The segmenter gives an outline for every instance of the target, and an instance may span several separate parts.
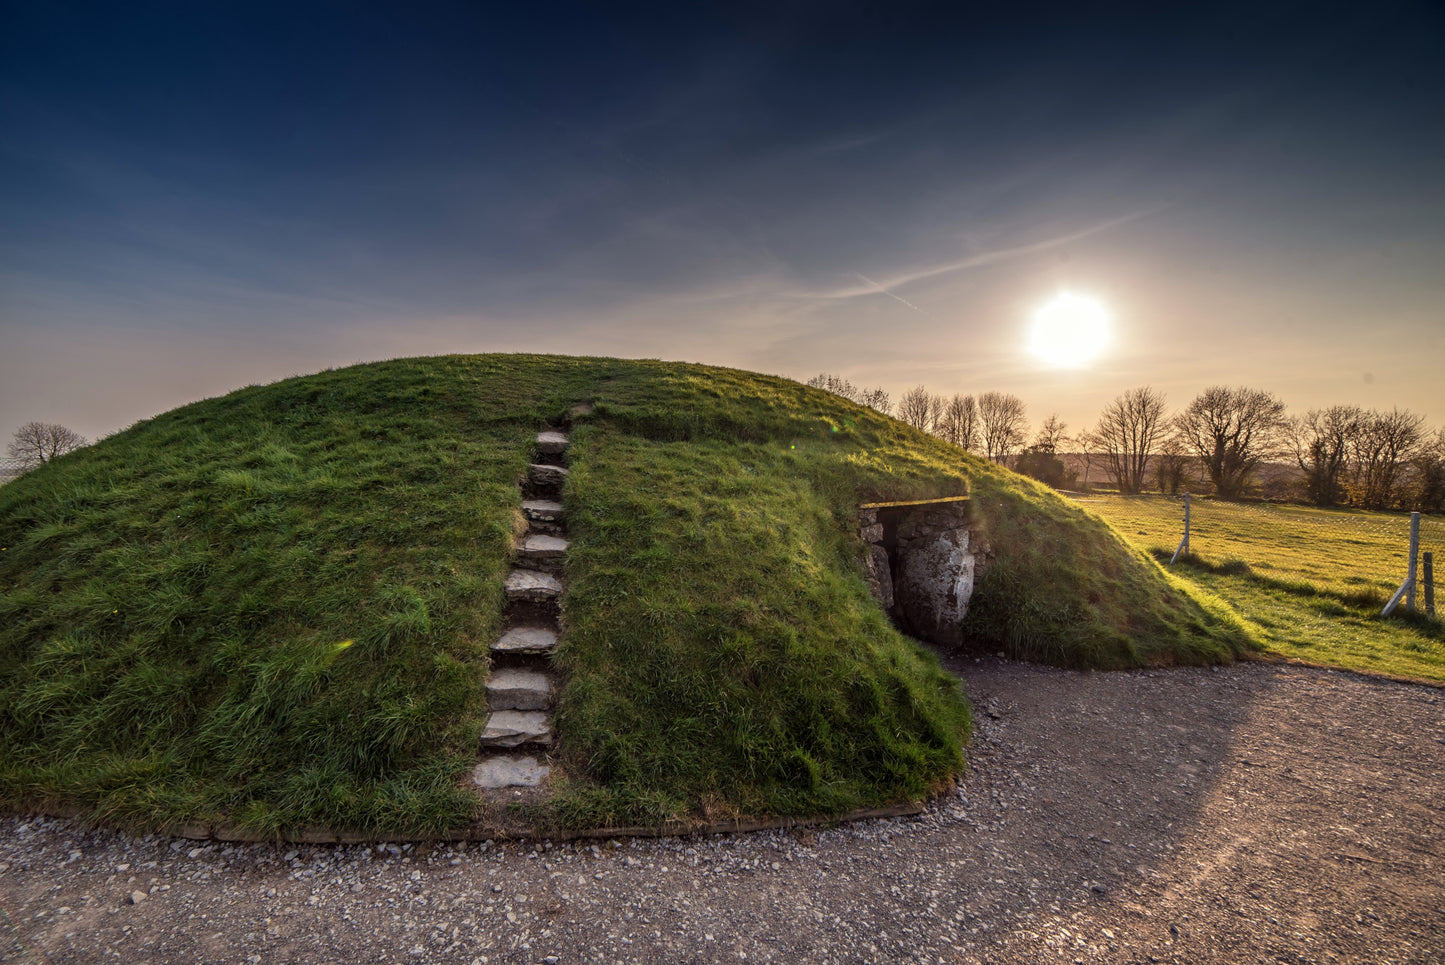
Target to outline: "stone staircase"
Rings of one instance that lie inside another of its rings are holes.
[[[473,772],[473,780],[480,788],[536,787],[544,782],[551,771],[545,755],[553,741],[551,708],[555,697],[554,675],[549,664],[558,642],[560,602],[564,587],[564,563],[569,546],[560,494],[567,478],[566,458],[568,439],[564,432],[549,429],[536,436],[536,459],[522,483],[522,509],[529,528],[515,552],[514,565],[506,580],[505,632],[491,645],[492,671],[486,687],[489,712],[481,742],[481,759]]]

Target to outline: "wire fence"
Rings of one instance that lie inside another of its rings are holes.
[[[10,481],[24,473],[28,467],[22,460],[11,457],[0,456],[0,484]]]
[[[1389,597],[1404,583],[1409,572],[1411,514],[1334,509],[1264,503],[1243,503],[1191,498],[1188,552],[1216,564],[1239,560],[1261,576],[1308,582],[1321,588],[1356,595],[1363,592]],[[1075,499],[1106,518],[1129,539],[1151,550],[1174,553],[1184,534],[1184,497],[1155,496],[1077,495]],[[1445,517],[1420,515],[1416,560],[1415,607],[1421,611],[1430,595],[1445,606]],[[1426,573],[1427,553],[1433,565]]]

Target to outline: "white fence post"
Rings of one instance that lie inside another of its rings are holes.
[[[1190,518],[1190,509],[1191,495],[1187,492],[1183,496],[1184,506],[1184,524],[1183,537],[1176,551],[1169,562],[1171,566],[1183,554],[1189,554]]]
[[[1420,518],[1420,512],[1412,512],[1411,516],[1407,578],[1406,607],[1413,612],[1415,607]]]
[[[1412,512],[1411,517],[1407,574],[1406,579],[1381,611],[1381,616],[1389,616],[1404,597],[1407,608],[1413,611],[1415,607],[1415,592],[1419,536],[1420,512]]]

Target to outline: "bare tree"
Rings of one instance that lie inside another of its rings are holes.
[[[872,408],[885,414],[889,414],[891,409],[891,399],[889,393],[881,387],[870,389],[862,389],[843,377],[828,373],[821,373],[807,380],[806,384],[835,394],[861,405]]]
[[[897,414],[899,420],[925,432],[933,430],[936,407],[936,398],[930,394],[923,385],[919,385],[907,391],[900,397]]]
[[[954,394],[943,406],[942,413],[936,427],[936,431],[939,436],[954,445],[967,450],[975,449],[978,442],[978,411],[973,395]]]
[[[1242,495],[1252,474],[1263,459],[1275,454],[1281,433],[1286,423],[1284,403],[1268,392],[1260,390],[1215,386],[1205,389],[1174,421],[1186,443],[1199,457],[1218,495],[1224,498],[1237,498]]]
[[[1057,454],[1068,439],[1066,434],[1067,424],[1058,419],[1057,412],[1049,415],[1040,426],[1031,447],[1034,451]]]
[[[1098,447],[1104,454],[1106,471],[1113,477],[1121,493],[1135,494],[1142,491],[1149,460],[1165,431],[1165,397],[1149,385],[1123,392],[1106,406],[1092,435]]]
[[[977,402],[981,436],[986,455],[993,461],[1002,463],[1022,444],[1027,424],[1025,406],[1021,399],[1009,393],[987,392],[980,395]]]
[[[55,457],[86,445],[86,439],[63,425],[35,422],[29,422],[16,431],[7,448],[8,454],[15,459],[27,470],[48,462]]]
[[[1419,448],[1424,436],[1424,417],[1405,410],[1393,409],[1387,413],[1373,410],[1363,415],[1353,445],[1352,487],[1356,502],[1367,508],[1387,508],[1396,502],[1403,469]]]
[[[860,404],[874,409],[886,415],[891,414],[892,407],[890,394],[880,386],[872,389],[860,390],[858,396],[855,400]]]
[[[1344,476],[1365,414],[1358,406],[1336,405],[1323,410],[1311,409],[1304,416],[1290,419],[1289,436],[1298,465],[1305,475],[1305,484],[1307,496],[1316,506],[1327,507],[1337,505],[1345,498]]]
[[[1168,436],[1160,443],[1155,459],[1155,468],[1156,480],[1161,494],[1177,495],[1183,485],[1188,466],[1189,455],[1187,446],[1179,434],[1175,433]]]

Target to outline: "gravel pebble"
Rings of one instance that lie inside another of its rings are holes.
[[[0,962],[323,962],[504,963],[762,962],[872,963],[1313,962],[1441,963],[1445,953],[1445,698],[1439,690],[1333,672],[1254,663],[1219,669],[1075,673],[988,658],[949,661],[966,681],[977,711],[968,775],[917,818],[867,821],[835,828],[706,837],[598,841],[318,846],[205,843],[86,829],[66,819],[0,817]]]

